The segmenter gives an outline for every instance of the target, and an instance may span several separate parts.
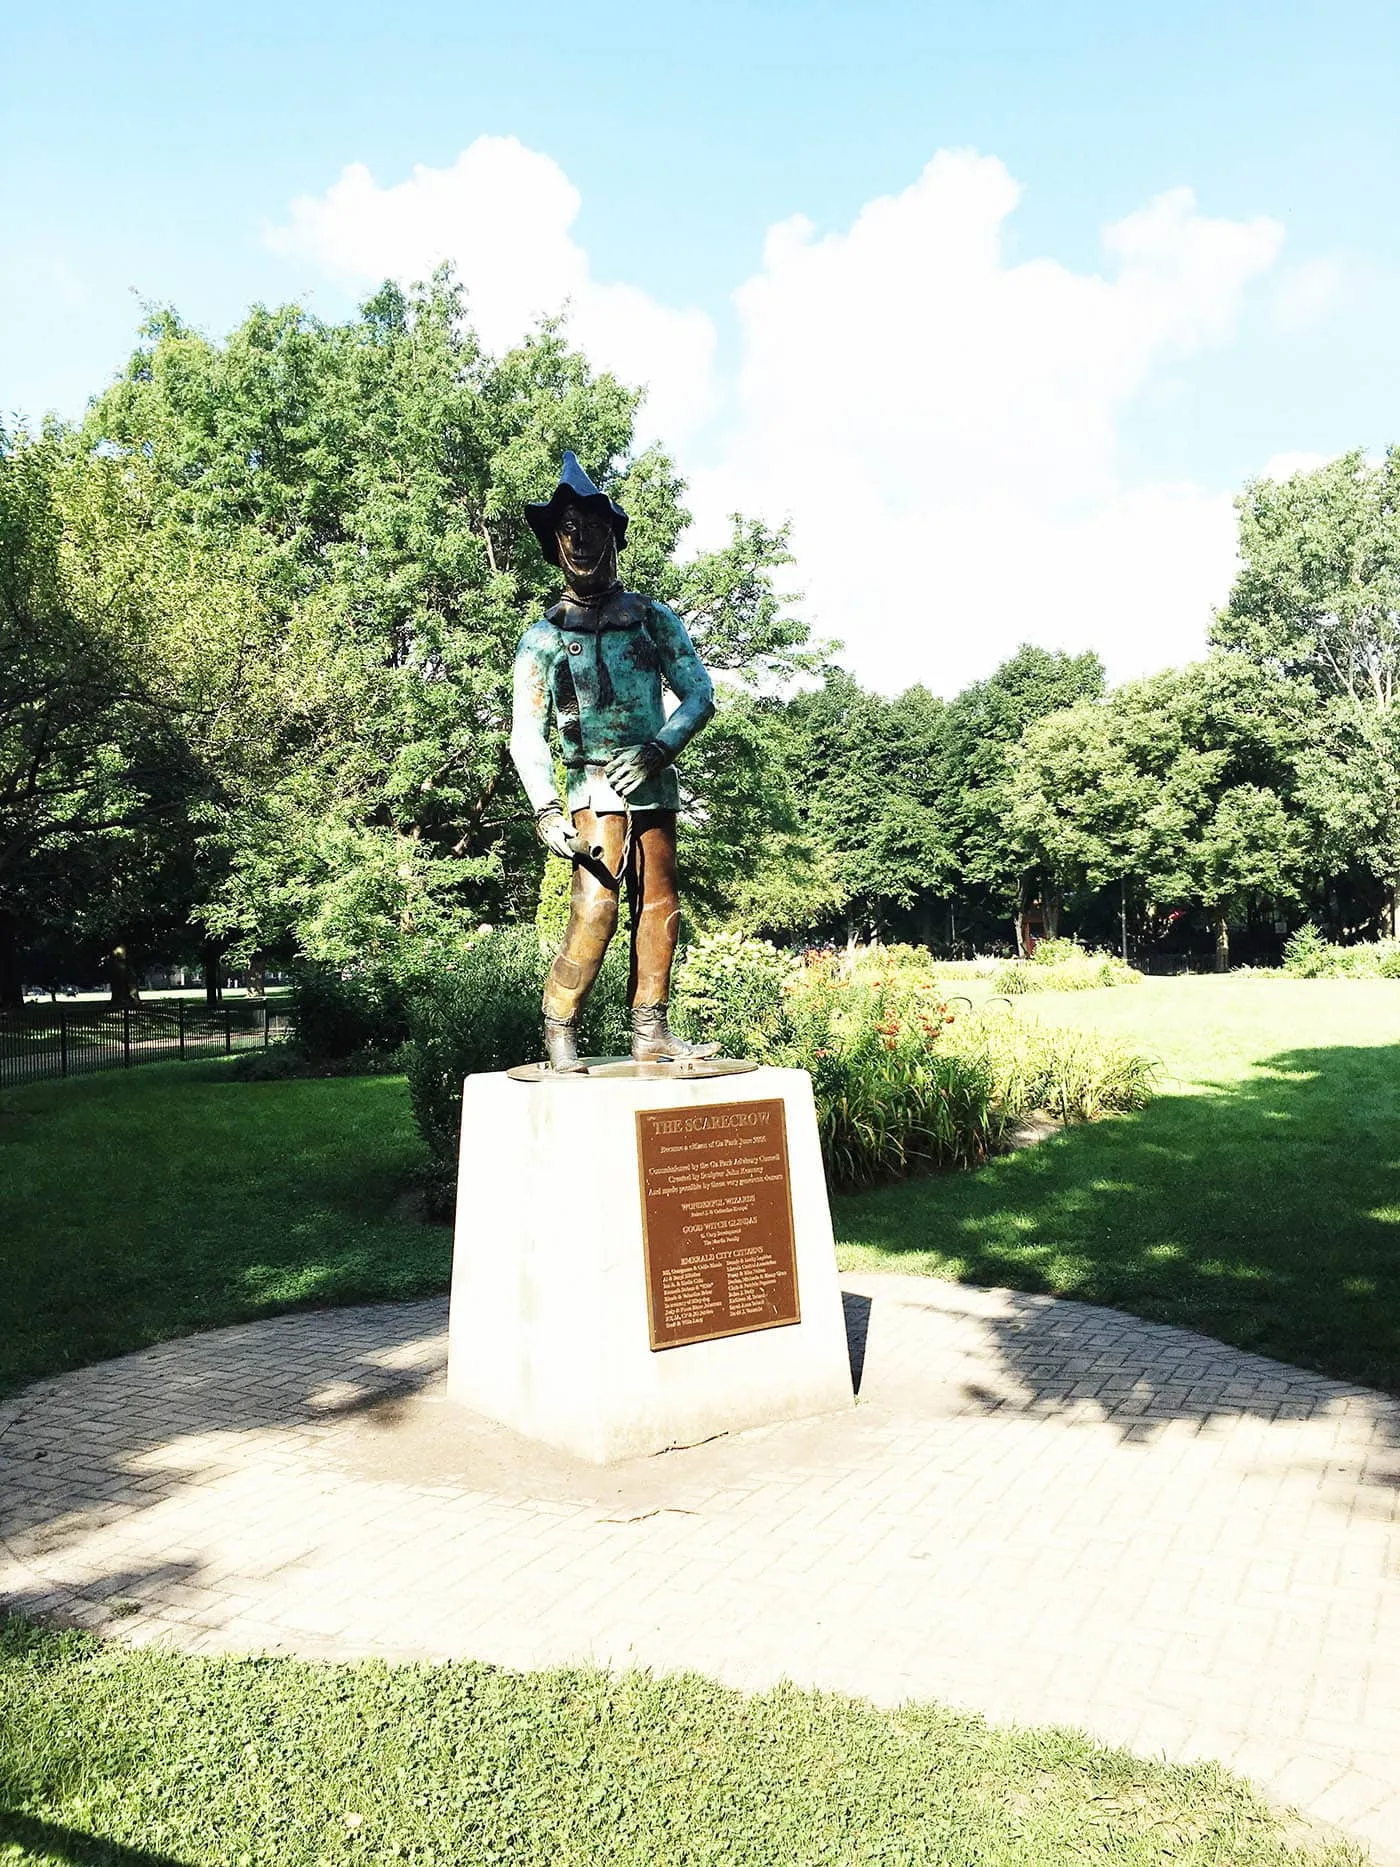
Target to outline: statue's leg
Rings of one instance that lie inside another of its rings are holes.
[[[676,813],[669,810],[634,814],[632,851],[627,874],[632,930],[629,999],[632,1015],[632,1056],[639,1061],[714,1055],[719,1045],[693,1045],[672,1035],[668,1022],[671,974],[679,934],[679,908],[676,869]]]
[[[668,811],[634,813],[632,850],[626,878],[631,919],[631,951],[628,994],[628,1005],[665,1003],[669,1000],[671,973],[678,940],[679,912],[676,866],[676,813]]]
[[[577,1057],[575,1031],[578,1015],[594,983],[618,920],[618,890],[604,879],[598,869],[578,860],[574,862],[569,921],[564,940],[546,979],[543,1003],[550,1060],[559,1068]],[[618,814],[598,815],[586,809],[574,813],[573,821],[581,840],[603,846],[603,863],[613,876],[621,862],[626,820]]]

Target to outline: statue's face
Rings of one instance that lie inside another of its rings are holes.
[[[609,587],[616,578],[615,537],[610,519],[601,508],[583,506],[571,500],[560,513],[556,528],[559,561],[567,582],[572,588],[586,592]]]

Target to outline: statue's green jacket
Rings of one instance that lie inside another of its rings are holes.
[[[620,590],[597,609],[563,601],[525,631],[515,655],[511,756],[535,811],[557,801],[549,733],[554,721],[567,774],[568,810],[678,809],[680,786],[670,763],[624,801],[606,781],[601,766],[613,752],[652,740],[673,759],[714,714],[713,687],[680,617],[663,603]],[[662,684],[674,694],[678,704],[667,718]]]

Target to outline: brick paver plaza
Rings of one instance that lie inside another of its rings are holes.
[[[1145,1754],[1218,1759],[1250,1775],[1273,1797],[1369,1839],[1379,1859],[1400,1859],[1400,1403],[1107,1310],[911,1278],[844,1278],[861,1401],[847,1414],[753,1432],[611,1469],[585,1467],[451,1408],[443,1396],[446,1302],[303,1314],[188,1339],[34,1387],[0,1410],[0,1593],[12,1606],[196,1650],[264,1649],[318,1656],[468,1656],[525,1668],[582,1661],[700,1671],[746,1688],[787,1678],[892,1702],[925,1696],[1022,1723],[1068,1722]]]

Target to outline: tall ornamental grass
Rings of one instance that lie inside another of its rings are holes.
[[[1044,1025],[1004,1003],[975,1012],[957,1008],[919,949],[874,949],[852,955],[787,958],[764,943],[721,935],[694,947],[679,975],[680,1013],[694,1032],[744,1040],[728,1047],[770,1064],[806,1069],[812,1076],[822,1150],[833,1188],[859,1187],[939,1169],[972,1167],[1003,1145],[1007,1129],[1030,1112],[1044,1110],[1065,1121],[1142,1108],[1152,1093],[1151,1063],[1111,1039]]]
[[[923,963],[944,983],[973,981],[992,984],[995,990],[1009,996],[1021,996],[1048,991],[1077,991],[1139,984],[1143,975],[1117,955],[1109,951],[1087,949],[1074,940],[1057,938],[1038,941],[1029,959],[986,958],[964,961],[936,960],[924,952]],[[887,949],[891,952],[916,952],[920,949]]]
[[[1002,962],[994,976],[998,990],[1008,995],[1023,995],[1046,991],[1075,991],[1108,988],[1139,983],[1142,975],[1118,956],[1108,952],[1085,949],[1067,938],[1039,941],[1030,959]]]
[[[1141,1107],[1151,1093],[1151,1065],[1112,1040],[1044,1025],[1003,1001],[973,1013],[952,1002],[920,949],[908,948],[798,959],[760,940],[718,933],[693,943],[676,977],[676,1019],[689,1033],[719,1042],[726,1053],[808,1071],[812,1077],[823,1157],[832,1188],[854,1188],[941,1169],[973,1167],[1002,1145],[1008,1128],[1036,1109],[1070,1121]],[[456,1158],[463,1077],[532,1060],[541,1054],[540,994],[550,956],[534,927],[485,930],[407,987],[408,1043],[403,1051],[415,1121],[439,1165],[435,1197],[445,1199]],[[580,1048],[591,1054],[623,1054],[630,1040],[625,1002],[626,954],[616,941],[584,1013]]]

